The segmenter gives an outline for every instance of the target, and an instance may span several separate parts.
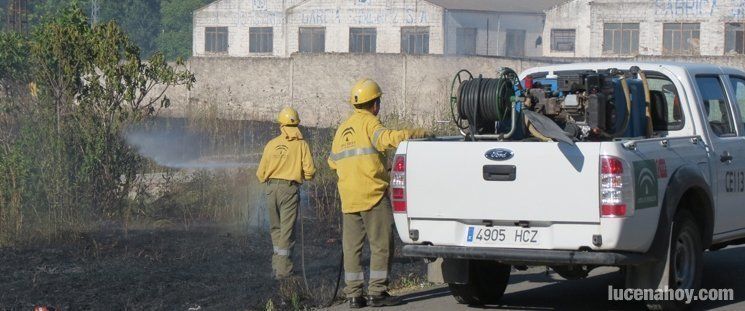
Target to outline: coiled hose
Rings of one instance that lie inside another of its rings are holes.
[[[494,122],[507,120],[511,113],[511,98],[515,95],[512,80],[505,78],[484,78],[481,77],[463,81],[458,88],[458,95],[456,103],[459,117],[463,120],[468,120],[471,135],[480,134],[482,128],[491,128]]]

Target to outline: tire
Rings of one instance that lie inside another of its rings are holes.
[[[459,284],[449,283],[449,288],[452,295],[458,303],[470,305],[476,305],[497,304],[503,295],[509,281],[509,277],[511,270],[511,266],[490,261],[485,261],[471,260],[469,263],[469,283],[465,284]]]
[[[696,291],[700,289],[703,269],[703,247],[701,231],[692,214],[686,210],[681,210],[676,215],[674,220],[672,237],[669,249],[669,285],[670,289],[692,289]],[[657,301],[647,302],[647,308],[651,310],[685,310],[691,306],[682,302]]]

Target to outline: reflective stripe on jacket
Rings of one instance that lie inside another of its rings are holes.
[[[389,175],[385,168],[385,150],[396,148],[399,143],[411,137],[413,130],[392,130],[385,128],[377,117],[368,111],[355,108],[354,114],[341,124],[337,130],[333,141],[331,153],[328,159],[328,163],[332,169],[336,170],[338,178],[338,188],[344,213],[354,213],[369,210],[376,205],[385,194],[389,183]]]
[[[316,171],[308,143],[304,140],[302,135],[297,127],[282,126],[281,129],[282,134],[270,141],[265,147],[263,153],[256,175],[260,182],[265,182],[269,179],[281,179],[301,183],[305,180],[311,180]]]

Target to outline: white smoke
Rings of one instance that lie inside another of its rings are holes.
[[[156,119],[147,123],[134,126],[125,132],[124,136],[128,144],[137,149],[140,154],[165,167],[179,169],[228,169],[233,168],[256,167],[260,158],[263,144],[272,136],[274,127],[268,127],[265,122],[245,122],[241,123],[245,128],[241,130],[242,134],[239,138],[225,133],[209,133],[189,128],[185,120],[181,119]]]

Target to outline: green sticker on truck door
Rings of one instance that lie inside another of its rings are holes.
[[[640,209],[656,207],[658,203],[658,189],[657,166],[656,161],[652,160],[646,160],[644,161],[637,161],[633,163],[634,168],[635,192],[635,208]]]

